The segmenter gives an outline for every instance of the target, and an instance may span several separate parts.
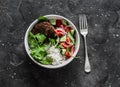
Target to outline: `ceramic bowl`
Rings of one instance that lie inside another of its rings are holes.
[[[30,54],[30,52],[28,42],[28,35],[29,33],[33,28],[36,23],[38,23],[38,20],[37,19],[32,22],[28,28],[25,34],[24,42],[25,48],[26,51],[30,58],[31,60],[32,58],[32,61],[40,66],[44,67],[45,68],[54,69],[62,67],[70,63],[74,58],[77,54],[79,50],[80,44],[80,40],[79,33],[77,29],[73,23],[68,19],[62,16],[58,15],[45,15],[44,17],[48,18],[49,19],[64,19],[68,21],[72,28],[74,28],[76,32],[75,33],[76,44],[75,45],[75,51],[71,58],[68,59],[62,63],[58,65],[44,65],[36,61]]]

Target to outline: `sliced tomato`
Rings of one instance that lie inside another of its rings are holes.
[[[63,24],[62,23],[61,19],[57,19],[56,22],[56,26],[59,27]]]
[[[60,25],[60,27],[64,29],[65,25]]]
[[[67,32],[69,32],[71,28],[68,26],[67,26],[63,29]]]
[[[55,33],[58,34],[56,35],[60,37],[64,35],[60,32]]]
[[[61,47],[66,48],[68,48],[70,46],[64,42],[62,42],[60,43]]]
[[[66,31],[64,32],[68,32],[72,29],[71,28],[70,26],[61,25],[60,27]]]
[[[66,35],[66,42],[69,43],[71,42],[70,38]]]
[[[54,31],[58,37],[59,37],[63,36],[63,32],[60,30],[54,29]]]
[[[58,33],[59,32],[62,32],[63,35],[67,34],[64,29],[60,28],[57,28]]]
[[[71,50],[70,48],[72,55],[75,51],[75,47],[73,46],[72,45]]]
[[[58,32],[63,32],[61,30],[57,29],[55,30]]]
[[[71,56],[70,52],[68,51],[66,51],[64,55],[68,58],[72,57]]]
[[[74,52],[75,51],[75,47],[74,46],[70,47],[70,48],[68,51],[67,49],[64,55],[68,58],[70,58]]]
[[[72,43],[70,38],[66,35],[66,42],[69,46],[69,47],[73,46],[73,43]]]

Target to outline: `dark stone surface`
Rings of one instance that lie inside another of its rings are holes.
[[[0,0],[0,87],[120,87],[120,0]],[[73,22],[77,27],[79,30],[78,25],[78,14],[81,14],[80,13],[84,14],[83,13],[87,15],[88,19],[89,29],[89,33],[87,39],[88,48],[89,56],[92,68],[92,72],[88,74],[87,75],[84,71],[84,53],[83,40],[81,36],[81,44],[78,56],[82,56],[78,59],[74,59],[71,63],[64,67],[59,69],[53,70],[44,69],[44,68],[38,66],[31,61],[27,55],[24,49],[24,46],[23,41],[25,32],[32,21],[38,17],[40,15],[53,14],[57,14],[62,15],[73,21]]]

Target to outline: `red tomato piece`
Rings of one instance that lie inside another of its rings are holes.
[[[73,46],[73,44],[68,36],[66,36],[66,42],[69,46],[69,47]]]
[[[55,29],[54,31],[58,37],[63,36],[63,34],[61,30],[59,30]]]
[[[70,38],[66,35],[66,43],[70,43],[71,42]]]
[[[69,32],[71,28],[67,26],[63,29],[67,32]]]
[[[60,45],[64,48],[66,48],[70,46],[64,42],[61,42]]]
[[[68,58],[72,57],[71,56],[69,52],[67,50],[64,55]]]
[[[75,51],[75,47],[73,45],[71,48],[71,53],[73,54]]]
[[[60,36],[58,37],[63,36],[61,32],[57,32],[57,34],[56,32],[57,36]]]
[[[65,25],[61,25],[60,27],[64,29],[65,27]]]
[[[61,25],[60,27],[66,31],[64,32],[68,32],[72,29],[71,28],[70,26]]]
[[[59,27],[62,25],[62,21],[59,19],[57,19],[56,22],[56,26]]]

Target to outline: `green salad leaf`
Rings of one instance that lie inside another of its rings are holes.
[[[30,53],[32,56],[34,58],[39,61],[40,60],[42,60],[47,54],[45,48],[47,48],[43,45],[39,46],[41,47],[36,47],[35,49],[31,49],[30,52]]]
[[[39,22],[48,21],[49,21],[46,17],[42,16],[39,16],[38,19]]]
[[[53,45],[55,45],[55,39],[49,38],[50,43]]]
[[[45,57],[42,61],[38,61],[41,63],[45,65],[53,64],[52,63],[53,60],[51,58],[47,57]]]
[[[43,44],[44,40],[45,42],[46,36],[43,34],[38,33],[38,34],[35,35],[36,38],[40,44]]]
[[[46,58],[47,54],[46,49],[47,46],[44,44],[43,44],[46,39],[46,36],[42,34],[39,33],[35,35],[31,32],[30,32],[28,36],[28,43],[30,47],[30,55],[37,61],[43,64],[51,64],[52,62],[51,58]],[[50,42],[54,44],[55,44],[54,40],[52,39],[50,39]]]
[[[38,47],[38,44],[36,40],[34,35],[33,35],[31,31],[28,36],[28,43],[31,49]]]

